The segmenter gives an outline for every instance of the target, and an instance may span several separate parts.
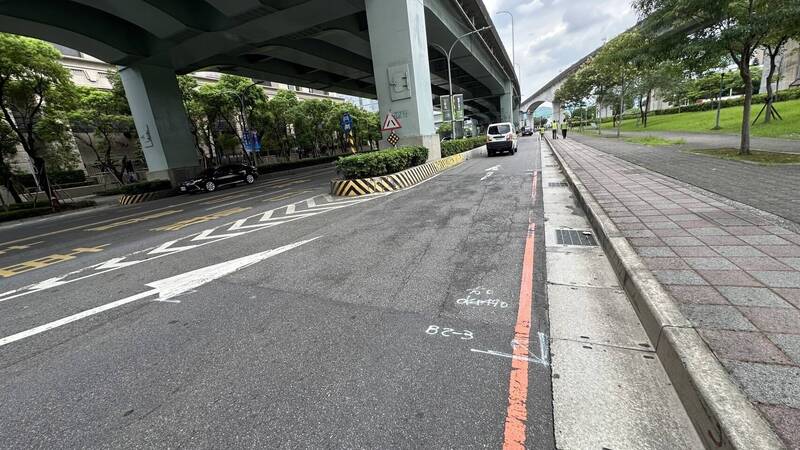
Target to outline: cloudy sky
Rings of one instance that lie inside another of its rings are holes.
[[[604,38],[611,38],[636,23],[636,13],[631,9],[630,0],[484,0],[510,56],[511,52],[511,25],[508,15],[494,15],[496,11],[507,10],[514,15],[516,46],[516,61],[520,68],[520,77],[523,100],[538,89],[564,69],[602,44]]]

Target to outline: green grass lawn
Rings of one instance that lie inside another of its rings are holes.
[[[738,155],[738,149],[705,149],[701,150],[691,150],[687,152],[692,153],[716,157],[722,159],[745,161],[768,165],[777,164],[800,164],[800,154],[791,154],[774,152],[758,151],[753,151],[748,155]]]
[[[685,144],[685,139],[668,139],[656,136],[646,135],[648,136],[633,137],[623,138],[627,142],[650,146],[661,146],[676,145]]]
[[[652,114],[648,118],[648,125],[645,129],[637,125],[636,119],[627,119],[623,121],[622,131],[677,131],[732,134],[739,134],[741,126],[742,106],[725,108],[721,109],[720,122],[721,130],[710,130],[715,124],[716,111],[710,111],[692,112],[657,116]],[[769,137],[800,140],[800,99],[775,103],[775,107],[782,116],[784,120],[774,120],[769,124],[763,123],[763,115],[756,124],[751,127],[751,136]],[[751,116],[754,118],[761,108],[763,104],[753,104]],[[611,122],[601,124],[603,128],[613,128]]]

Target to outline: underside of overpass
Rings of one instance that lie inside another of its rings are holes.
[[[151,171],[193,166],[194,154],[172,149],[190,144],[185,136],[166,136],[184,133],[177,99],[174,75],[204,69],[378,99],[382,116],[391,111],[399,115],[403,128],[397,133],[415,143],[433,143],[432,105],[449,92],[446,58],[432,43],[448,49],[458,36],[491,24],[491,18],[480,0],[237,0],[0,0],[0,31],[26,35],[68,46],[126,68],[120,70]],[[454,93],[464,93],[466,115],[483,122],[515,119],[511,112],[519,109],[519,85],[509,58],[494,28],[466,37],[454,48],[451,68]]]

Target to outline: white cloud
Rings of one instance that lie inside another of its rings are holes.
[[[511,24],[507,15],[494,15],[499,10],[509,10],[514,16],[516,47],[516,62],[520,67],[520,79],[523,99],[537,90],[563,70],[601,45],[604,38],[611,38],[635,24],[637,17],[628,0],[483,0],[510,55],[511,51]]]

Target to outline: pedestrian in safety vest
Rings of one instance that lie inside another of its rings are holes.
[[[566,139],[568,128],[568,122],[564,122],[562,125],[562,130],[561,128],[563,138]]]
[[[553,139],[557,139],[558,127],[558,123],[557,121],[553,121],[552,124],[552,137]]]
[[[544,126],[540,126],[539,131],[539,140],[543,140],[544,138]]]

